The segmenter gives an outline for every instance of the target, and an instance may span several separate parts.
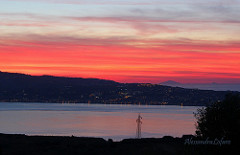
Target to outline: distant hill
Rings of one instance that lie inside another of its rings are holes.
[[[222,100],[229,91],[214,91],[208,90],[186,89],[183,88],[166,86],[154,84],[138,83],[118,83],[113,81],[96,79],[72,78],[63,77],[45,76],[32,76],[23,74],[0,72],[0,102],[54,102],[60,103],[64,102],[77,103],[98,103],[115,104],[119,103],[126,104],[124,103],[133,104],[158,104],[181,105],[179,104],[188,105],[203,105],[220,100]]]
[[[177,85],[181,84],[175,81],[170,80],[168,81],[163,82],[160,84],[165,85]]]
[[[240,82],[239,84],[225,83],[213,83],[215,82],[211,83],[188,83],[186,84],[180,83],[173,81],[165,81],[167,82],[163,82],[159,84],[169,86],[175,87],[179,87],[191,89],[196,89],[207,90],[224,91],[236,91],[240,92]]]

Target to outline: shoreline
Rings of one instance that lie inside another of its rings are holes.
[[[0,101],[0,103],[21,103],[25,104],[24,103],[28,104],[32,103],[37,104],[67,104],[65,105],[72,104],[70,105],[79,104],[94,105],[121,105],[132,106],[130,105],[139,106],[155,106],[153,105],[158,106],[171,106],[186,107],[205,107],[208,105],[186,105],[182,104],[184,105],[178,104],[133,104],[125,103],[127,104],[119,103],[82,103],[66,102],[62,103],[58,102],[34,102],[28,101],[30,102],[13,101],[12,102],[6,101]]]

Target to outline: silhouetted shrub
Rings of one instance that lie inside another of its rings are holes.
[[[203,137],[216,138],[235,139],[240,137],[240,95],[238,94],[228,94],[224,100],[220,102],[217,102],[205,108],[199,109],[198,110],[196,114],[195,112],[195,116],[197,119],[196,132],[197,136]]]

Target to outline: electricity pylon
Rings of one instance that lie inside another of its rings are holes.
[[[136,119],[137,125],[136,134],[136,138],[140,139],[141,137],[141,127],[142,121],[141,120],[142,118],[139,113],[137,120]]]

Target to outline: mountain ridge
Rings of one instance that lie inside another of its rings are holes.
[[[161,82],[160,84],[165,85],[173,85],[182,84],[180,83],[172,80],[168,80],[168,81]]]
[[[208,83],[181,83],[174,81],[170,81],[172,80],[168,81],[166,81],[159,84],[169,86],[175,87],[179,87],[189,89],[195,89],[206,90],[223,91],[236,91],[240,92],[240,83],[218,83],[214,82]]]
[[[64,102],[77,103],[92,103],[131,104],[154,104],[158,105],[162,104],[175,105],[195,105],[199,106],[218,101],[224,99],[225,95],[230,91],[214,91],[208,90],[186,89],[177,87],[173,87],[147,83],[119,83],[114,81],[98,79],[91,79],[48,76],[34,76],[16,73],[0,72],[0,102],[49,102],[60,103]]]

